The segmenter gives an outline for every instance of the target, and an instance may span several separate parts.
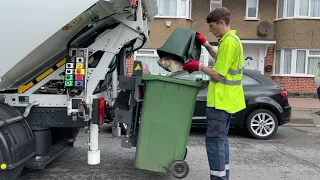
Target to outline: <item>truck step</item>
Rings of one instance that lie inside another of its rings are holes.
[[[73,146],[69,144],[71,143],[60,143],[53,146],[52,145],[51,151],[47,154],[49,155],[43,156],[35,156],[28,160],[25,165],[26,168],[35,169],[44,169],[47,164],[48,164],[64,152],[72,147]]]

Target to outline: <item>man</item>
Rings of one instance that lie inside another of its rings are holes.
[[[208,14],[206,19],[209,26],[209,30],[219,39],[219,48],[218,52],[212,47],[201,33],[197,33],[197,37],[206,48],[212,57],[216,57],[216,61],[214,65],[213,69],[202,65],[197,60],[192,60],[188,63],[184,65],[184,70],[189,71],[202,71],[212,78],[208,86],[207,103],[207,122],[206,145],[207,152],[210,169],[210,174],[211,180],[229,180],[229,145],[227,135],[232,114],[244,109],[246,107],[245,102],[242,84],[241,82],[242,78],[243,56],[243,48],[235,30],[231,30],[229,23],[230,21],[230,11],[226,8],[217,8]]]
[[[319,72],[320,68],[320,60],[318,60],[318,67],[315,73],[314,74],[314,80],[316,84],[318,98],[320,102],[320,70]],[[320,115],[320,111],[318,111],[314,113],[316,113],[316,114]]]
[[[149,67],[146,63],[143,63],[142,66],[144,75],[145,74],[150,74],[151,73]]]

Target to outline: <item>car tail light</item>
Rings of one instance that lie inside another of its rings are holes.
[[[291,118],[291,116],[286,116],[285,119],[287,121],[289,121]]]
[[[100,96],[99,101],[98,116],[98,123],[96,124],[101,125],[104,123],[105,107],[105,102],[104,98],[101,98]]]
[[[141,88],[139,85],[138,88],[136,90],[136,97],[135,98],[137,102],[138,100],[138,102],[142,100],[143,96],[143,91],[142,93]]]
[[[285,98],[283,99],[287,99],[288,97],[287,92],[284,90],[280,90],[280,94]]]

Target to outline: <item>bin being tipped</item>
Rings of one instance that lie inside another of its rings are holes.
[[[187,153],[187,144],[197,97],[198,91],[207,87],[207,82],[173,78],[164,76],[148,74],[144,74],[142,78],[143,82],[143,101],[140,114],[139,125],[139,130],[137,144],[135,165],[137,168],[157,172],[169,173],[173,176],[180,179],[187,177],[189,173],[189,166],[186,161]]]
[[[183,66],[184,64],[189,62],[191,60],[189,59],[199,60],[201,55],[201,45],[200,41],[196,39],[196,31],[193,30],[188,28],[177,27],[169,37],[166,41],[161,48],[157,49],[157,53],[160,58],[158,61],[158,65],[167,71],[172,72],[178,72],[183,70]]]

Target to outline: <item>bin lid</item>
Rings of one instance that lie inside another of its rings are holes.
[[[197,81],[184,79],[180,79],[172,77],[165,76],[159,75],[147,74],[143,74],[142,79],[145,81],[153,81],[155,80],[168,82],[178,84],[182,84],[184,85],[197,87],[202,88],[206,87],[208,84],[208,82],[204,81]]]
[[[173,59],[187,63],[190,61],[190,58],[197,60],[199,60],[201,55],[201,43],[200,41],[196,39],[196,31],[190,28],[176,27],[176,28],[171,34],[161,47],[157,49],[157,53],[160,58],[167,56]]]

